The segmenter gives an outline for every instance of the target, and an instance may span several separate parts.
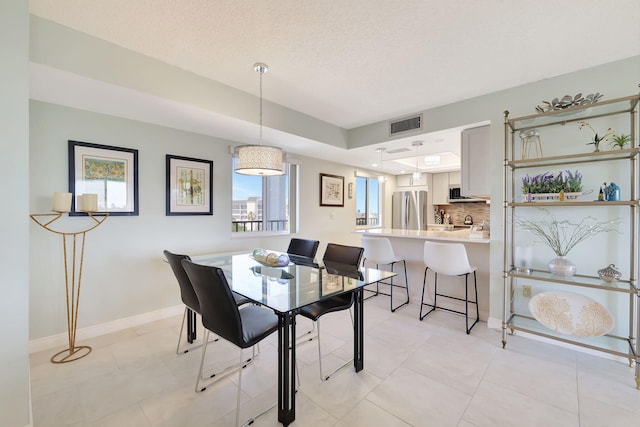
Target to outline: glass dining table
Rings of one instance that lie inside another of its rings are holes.
[[[354,366],[356,373],[364,368],[363,297],[363,287],[396,275],[396,273],[369,268],[359,268],[337,263],[323,263],[304,257],[290,256],[290,264],[278,267],[265,264],[253,258],[252,253],[239,252],[197,256],[191,257],[194,263],[222,268],[233,291],[256,303],[273,310],[279,318],[278,339],[278,421],[286,426],[295,421],[295,402],[296,314],[300,308],[327,298],[349,292],[354,292],[353,320],[354,342]]]

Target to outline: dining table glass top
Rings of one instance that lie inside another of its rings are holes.
[[[250,252],[238,252],[196,256],[191,258],[193,262],[202,265],[214,266],[222,269],[232,290],[237,293],[281,313],[289,312],[326,298],[348,292],[394,276],[396,273],[363,267],[359,268],[337,263],[326,263],[303,257],[290,256],[290,263],[282,268],[266,265],[253,258]]]

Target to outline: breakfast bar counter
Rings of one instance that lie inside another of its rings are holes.
[[[490,239],[486,233],[480,238],[470,238],[470,228],[454,229],[450,231],[438,230],[407,230],[384,228],[354,231],[358,235],[370,237],[385,237],[389,239],[396,255],[406,260],[410,295],[410,305],[401,310],[414,310],[417,318],[420,307],[420,301],[425,268],[424,259],[424,244],[426,240],[464,244],[471,264],[477,266],[477,278],[480,318],[486,321],[489,314]],[[447,286],[447,292],[464,296],[464,278],[455,277],[439,276],[438,287]],[[432,296],[433,291],[433,277],[430,271],[428,279],[429,285],[426,291],[425,296]],[[464,318],[461,318],[460,328],[464,328]],[[453,308],[459,308],[455,302],[451,302]],[[364,256],[366,260],[366,251]],[[430,299],[426,297],[425,301]]]
[[[490,243],[490,239],[484,236],[476,238],[470,237],[471,232],[470,228],[455,229],[451,230],[409,230],[382,228],[375,229],[359,230],[355,232],[367,236],[375,236],[414,239],[440,241],[446,242],[469,243],[475,243],[486,244]]]

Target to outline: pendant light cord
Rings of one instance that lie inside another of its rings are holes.
[[[260,129],[260,142],[262,142],[263,138],[263,88],[262,84],[263,76],[264,72],[261,70],[259,70],[260,78],[259,90],[260,94],[260,107],[259,111]]]

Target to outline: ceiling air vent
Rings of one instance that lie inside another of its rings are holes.
[[[422,115],[421,115],[411,117],[389,122],[389,136],[393,135],[414,130],[422,129]]]

